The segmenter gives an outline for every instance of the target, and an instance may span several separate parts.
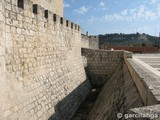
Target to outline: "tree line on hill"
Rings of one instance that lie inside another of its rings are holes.
[[[138,33],[131,34],[117,33],[111,34],[99,35],[99,43],[100,45],[107,44],[111,45],[112,46],[160,46],[160,37],[153,36],[146,34],[145,33],[141,34],[137,32]]]

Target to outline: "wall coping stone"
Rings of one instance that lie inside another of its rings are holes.
[[[142,83],[144,87],[144,89],[147,91],[143,91],[141,94],[140,92],[142,99],[146,101],[144,101],[145,105],[152,105],[160,103],[160,81],[159,83],[160,77],[158,76],[157,76],[147,69],[143,67],[143,66],[139,64],[133,59],[127,59],[127,60],[130,65],[130,71],[132,75],[132,77],[136,77],[135,82],[137,86],[137,88],[142,90],[142,85],[140,88],[140,84]],[[138,78],[141,83],[137,83],[138,80]],[[144,93],[145,92],[147,93]],[[144,99],[143,98],[144,96]]]

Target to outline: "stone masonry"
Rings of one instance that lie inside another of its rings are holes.
[[[81,34],[81,47],[84,48],[89,48],[89,37],[87,35]]]
[[[63,0],[0,0],[0,79],[0,120],[70,120],[80,105],[91,90],[100,88],[100,93],[89,115],[89,120],[95,120],[116,119],[116,112],[126,113],[130,108],[146,105],[153,105],[157,103],[155,98],[146,84],[142,81],[141,77],[134,68],[131,60],[126,59],[126,56],[131,57],[131,54],[124,53],[124,51],[114,51],[98,50],[98,37],[92,35],[89,39],[89,42],[85,41],[81,41],[80,27],[72,22],[63,18]],[[131,111],[137,112],[137,110],[135,109]],[[81,48],[82,47],[90,47],[88,48]],[[147,88],[146,93],[144,88]],[[81,55],[82,51],[83,58]]]
[[[63,16],[63,0],[30,0],[33,1],[34,4],[38,4],[45,8],[46,9],[47,9],[53,12],[54,13],[58,14],[59,16]]]
[[[123,59],[123,51],[109,51],[93,49],[89,49],[83,48],[82,51],[82,55],[86,57],[87,59],[87,64],[86,71],[89,79],[90,79],[92,86],[103,86],[106,81],[107,83],[107,81],[110,77],[115,71],[119,65],[120,64],[122,63]]]
[[[101,85],[102,89],[90,113],[89,112],[88,120],[118,120],[117,115],[117,113],[121,113],[124,114],[128,113],[131,108],[134,108],[144,106],[143,102],[141,98],[134,82],[126,64],[124,60],[125,59],[124,54],[128,54],[123,51],[113,51],[99,50],[95,50],[83,49],[82,51],[83,55],[87,58],[88,62],[88,66],[85,68],[87,69],[87,73],[91,82],[91,84]],[[123,117],[120,119],[124,119]]]
[[[81,47],[84,48],[97,49],[99,49],[99,36],[95,36],[91,35],[89,37],[87,33],[87,35],[81,34]]]
[[[33,7],[33,2],[29,0],[20,1],[14,0],[0,0],[0,76],[0,120],[46,120],[50,119],[63,120],[69,120],[76,110],[81,102],[85,97],[90,89],[90,85],[88,80],[87,80],[83,65],[81,58],[81,39],[80,28],[79,26],[52,12],[46,8],[44,8],[39,5],[34,5]],[[19,5],[22,1],[23,6]],[[55,2],[58,3],[58,0]]]

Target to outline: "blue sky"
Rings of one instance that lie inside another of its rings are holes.
[[[88,31],[90,35],[104,34],[109,33],[136,33],[136,31],[140,33],[147,33],[147,34],[159,36],[160,28],[160,0],[64,0],[64,17],[76,23],[81,26],[82,31],[84,34],[87,30]]]

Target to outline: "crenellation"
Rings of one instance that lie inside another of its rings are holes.
[[[69,25],[69,21],[67,19],[66,21],[66,27],[70,26]]]
[[[62,24],[63,26],[64,21],[63,17],[60,17],[60,24]]]
[[[68,24],[67,28],[71,28],[71,21],[67,20],[66,22],[68,22]],[[67,26],[67,23],[66,24]]]
[[[34,14],[38,14],[38,5],[37,4],[33,4],[33,12]]]
[[[71,29],[73,29],[73,22],[71,22]]]
[[[48,18],[48,10],[45,10],[44,12],[44,16],[47,20]]]
[[[80,45],[79,47],[80,39],[80,32],[71,28],[71,22],[68,21],[68,28],[66,25],[66,19],[57,15],[49,10],[45,11],[47,9],[33,3],[29,0],[24,1],[24,8],[19,8],[15,5],[18,3],[7,2],[8,7],[3,8],[2,6],[0,9],[0,16],[6,15],[0,19],[0,25],[2,26],[0,29],[0,42],[4,40],[3,44],[0,44],[5,46],[3,52],[2,46],[0,46],[1,53],[0,60],[0,65],[3,64],[3,67],[0,66],[0,72],[1,76],[5,76],[0,78],[2,85],[8,84],[8,87],[6,88],[1,87],[2,91],[6,91],[6,96],[11,96],[8,98],[4,96],[4,97],[0,102],[5,104],[0,105],[0,113],[3,113],[0,116],[3,119],[17,119],[28,120],[47,119],[55,113],[55,117],[59,118],[60,114],[55,110],[53,112],[54,107],[58,104],[58,101],[65,99],[67,95],[71,94],[74,89],[86,80],[85,74],[82,66],[81,70],[77,70],[81,67],[80,52]],[[76,109],[79,102],[70,110],[66,107],[61,108],[61,113],[65,114],[69,114]],[[64,106],[70,106],[68,101],[73,101],[72,98],[79,99],[71,95],[71,97],[67,98],[64,103]],[[7,104],[13,106],[4,110],[2,106]],[[81,90],[84,87],[82,86],[74,92],[76,92]],[[81,96],[83,99],[88,92]],[[84,83],[88,85],[88,91],[90,87],[88,83]],[[47,12],[47,16],[45,16],[45,12]],[[53,95],[50,91],[54,91]],[[64,115],[68,118],[70,116]],[[4,94],[0,92],[0,95]],[[10,9],[10,5],[11,7],[13,10]],[[60,24],[63,22],[63,25]]]
[[[78,30],[77,24],[75,24],[75,30]]]
[[[24,9],[24,0],[17,0],[17,7],[23,9]]]

